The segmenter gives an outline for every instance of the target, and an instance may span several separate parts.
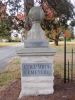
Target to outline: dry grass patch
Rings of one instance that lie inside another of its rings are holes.
[[[10,61],[7,67],[5,72],[4,73],[0,73],[0,87],[5,86],[9,84],[17,79],[21,77],[20,72],[21,74],[20,69],[20,58],[16,57]],[[50,45],[53,47],[57,49],[56,55],[55,55],[54,70],[55,70],[54,74],[61,77],[62,79],[64,75],[64,51],[63,53],[64,49],[64,46],[62,45],[60,45],[56,47],[54,45]],[[68,45],[67,46],[67,50],[68,52],[71,51],[72,47],[74,47],[74,52],[75,50],[75,46],[70,44]],[[68,54],[67,56],[67,60],[68,58],[70,60],[70,64],[71,64],[71,54]],[[74,70],[73,70],[75,74],[75,61],[74,63]],[[75,60],[75,52],[74,54],[74,62]]]
[[[19,43],[17,42],[0,42],[0,47],[11,46],[17,45]]]
[[[19,60],[20,62],[19,58],[15,57],[17,58],[15,58],[11,61],[9,63],[7,67],[5,72],[1,73],[0,74],[0,87],[6,86],[17,79],[20,78],[20,64]]]

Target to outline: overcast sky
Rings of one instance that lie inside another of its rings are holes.
[[[74,6],[75,6],[75,0],[70,0]]]
[[[36,1],[42,1],[40,0],[34,0],[34,4],[35,6],[39,6],[39,3]],[[22,7],[19,12],[23,12],[23,7],[24,9],[23,2],[25,0],[21,0],[22,2],[21,3]],[[71,1],[71,2],[74,6],[75,8],[75,0],[68,0]],[[9,6],[7,6],[7,13],[9,13]],[[4,2],[8,0],[0,0],[0,1]]]
[[[39,6],[39,3],[38,2],[41,2],[41,0],[34,0],[34,6]],[[39,1],[37,2],[37,1]]]

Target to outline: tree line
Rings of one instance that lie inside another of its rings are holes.
[[[74,19],[74,15],[75,15],[74,11],[74,7],[71,3],[70,1],[66,0],[43,0],[39,1],[41,0],[35,0],[40,3],[40,5],[44,11],[45,15],[45,17],[41,23],[42,28],[46,31],[46,36],[50,39],[54,40],[56,45],[58,45],[59,36],[60,36],[62,32],[64,33],[68,33],[68,34],[70,33],[68,29],[69,29],[68,26],[67,21],[71,19]],[[15,29],[20,30],[22,28],[23,28],[28,31],[31,27],[31,22],[28,17],[28,13],[32,6],[33,8],[34,4],[34,0],[6,0],[5,3],[1,2],[0,3],[0,7],[1,9],[3,3],[7,8],[8,5],[9,9],[9,14],[5,11],[1,12],[0,10],[0,17],[3,14],[4,14],[4,17],[2,19],[0,18],[0,38],[4,38],[4,37],[8,38],[10,37],[10,33],[11,29]],[[24,16],[17,17],[18,14],[22,9]],[[71,25],[74,26],[74,21],[72,21]],[[22,1],[23,3],[21,6]],[[25,17],[23,18],[20,17]]]

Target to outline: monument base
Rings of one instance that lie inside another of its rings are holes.
[[[54,78],[54,74],[53,76],[54,70],[53,66],[54,56],[56,51],[54,49],[50,48],[48,41],[46,39],[45,33],[42,29],[40,25],[41,20],[44,18],[44,13],[41,7],[32,7],[31,10],[30,10],[28,15],[32,22],[32,27],[28,33],[27,34],[27,39],[24,43],[24,48],[22,50],[18,51],[18,55],[20,56],[21,60],[21,92],[19,98],[23,97],[24,96],[29,96],[34,95],[32,96],[40,95],[44,95],[53,94],[54,90],[53,88],[54,82],[53,83]]]
[[[22,80],[21,84],[22,82],[22,87],[21,92],[19,98],[23,97],[24,96],[31,96],[44,95],[53,94],[54,91],[53,86],[54,85],[53,81],[54,77],[28,77],[30,78],[26,77],[28,78],[22,77],[22,78],[21,82]]]
[[[31,96],[44,95],[53,94],[54,90],[53,88],[54,84],[53,79],[54,81],[54,74],[53,76],[54,71],[53,64],[55,51],[53,49],[49,48],[40,48],[42,49],[38,48],[37,49],[35,48],[31,48],[31,50],[27,50],[27,48],[25,48],[25,49],[19,52],[18,53],[21,58],[21,92],[19,98],[23,97],[24,96]]]

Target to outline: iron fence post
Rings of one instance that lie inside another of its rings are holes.
[[[68,83],[70,79],[69,74],[69,59],[68,62]]]
[[[64,83],[66,83],[66,36],[64,36]]]
[[[72,56],[71,67],[71,81],[73,81],[73,47],[72,49]]]

